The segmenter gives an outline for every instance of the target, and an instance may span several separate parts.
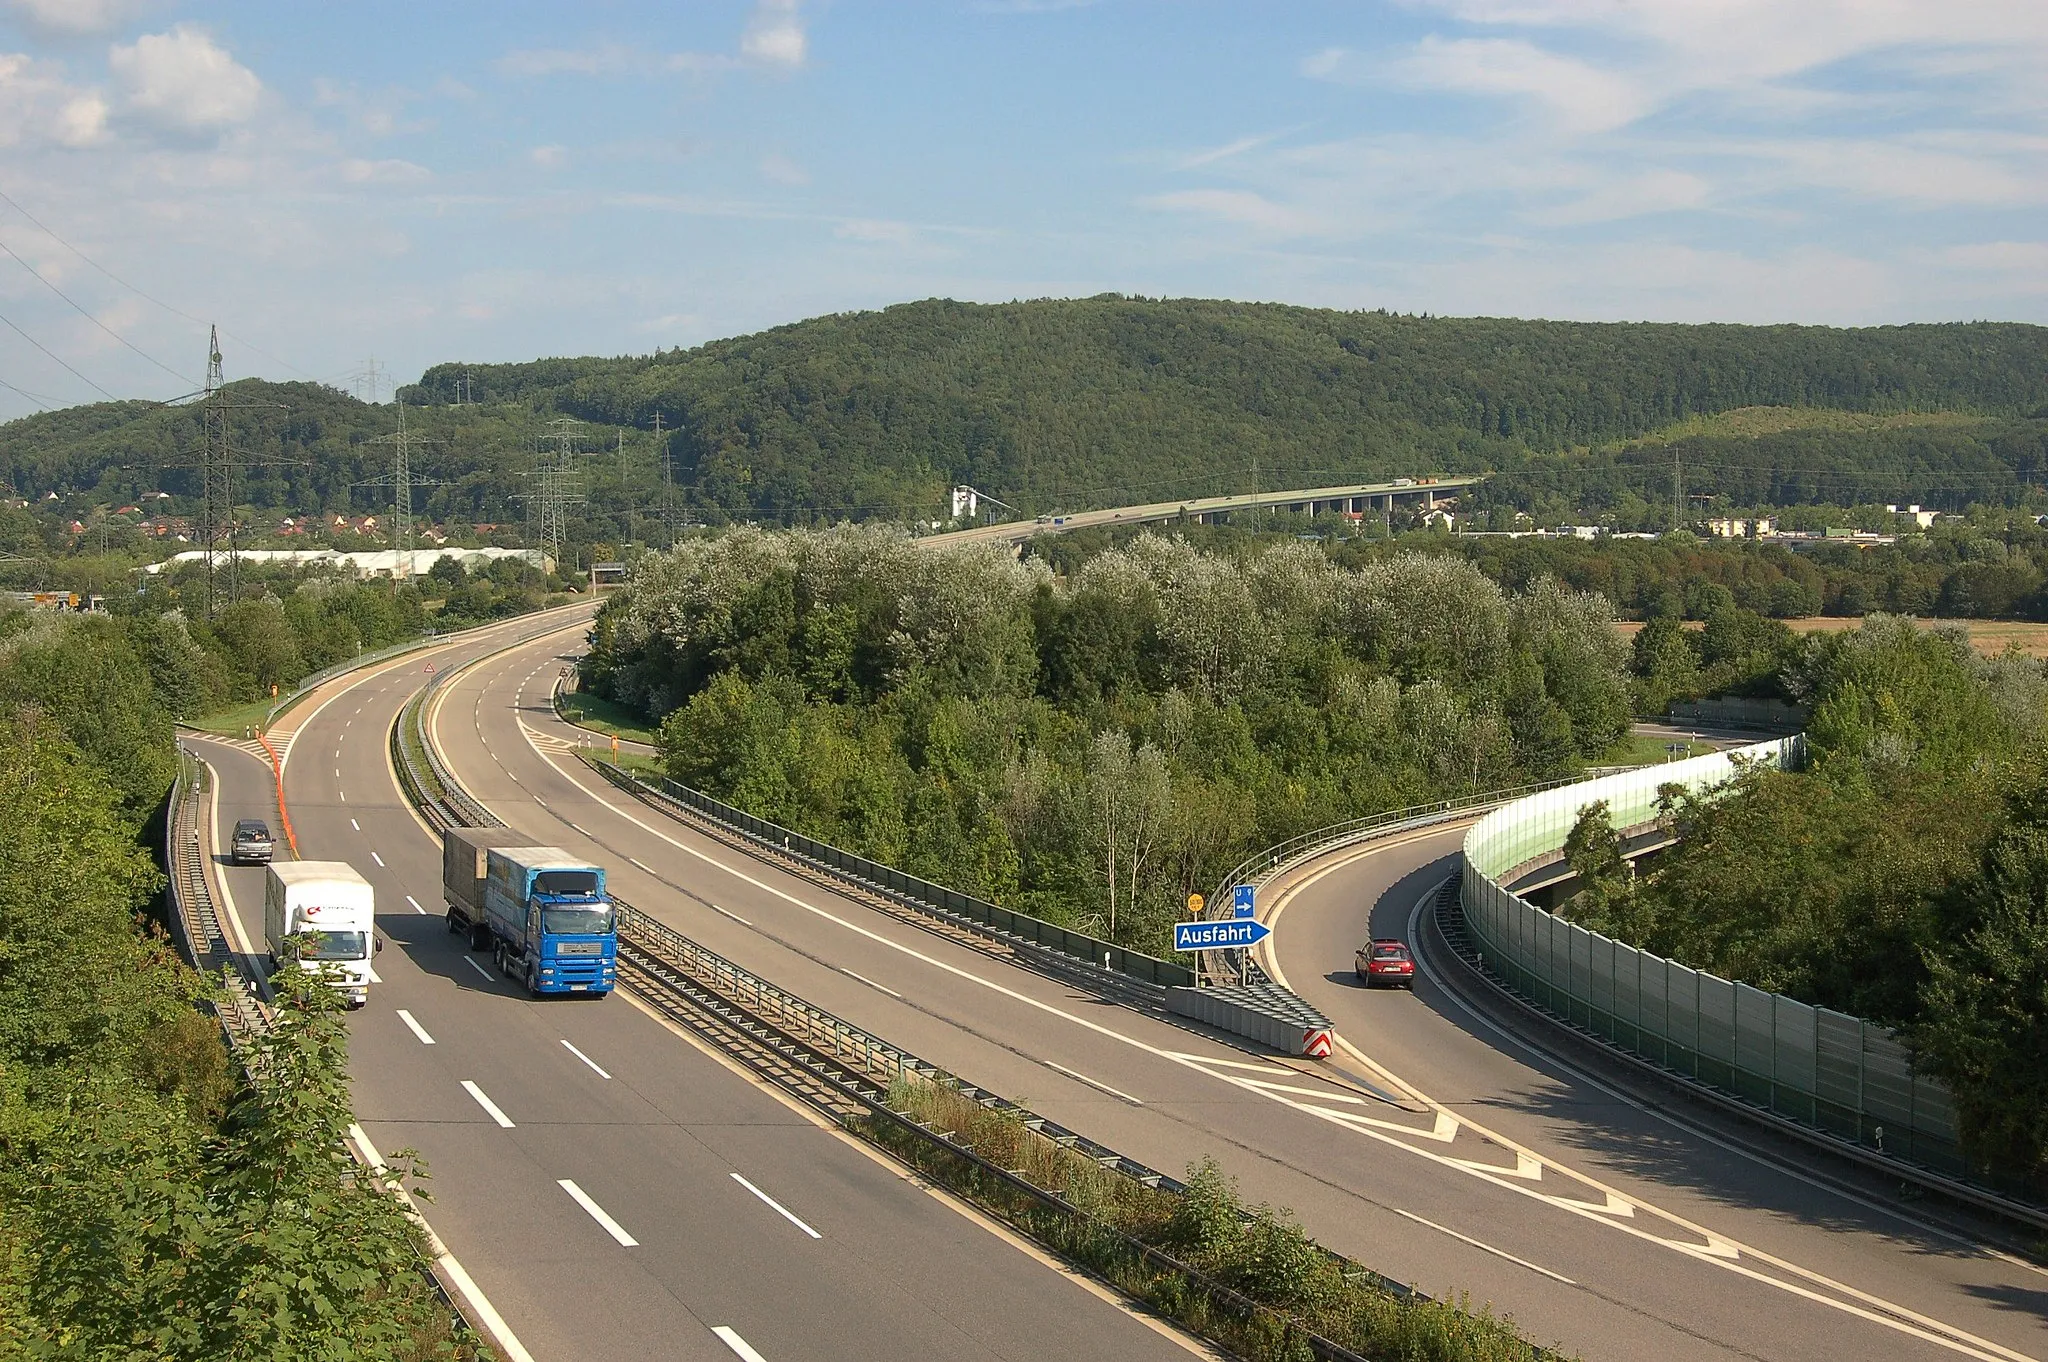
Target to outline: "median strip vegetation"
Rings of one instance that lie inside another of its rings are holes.
[[[1559,1356],[1524,1339],[1506,1319],[1411,1293],[1369,1269],[1320,1248],[1286,1210],[1243,1204],[1233,1181],[1208,1159],[1191,1166],[1186,1184],[1161,1179],[1153,1186],[1032,1128],[1028,1112],[976,1102],[941,1079],[903,1077],[891,1086],[887,1103],[903,1122],[875,1116],[857,1123],[863,1133],[939,1183],[1190,1331],[1251,1362],[1290,1362],[1309,1357],[1440,1362],[1534,1362]]]

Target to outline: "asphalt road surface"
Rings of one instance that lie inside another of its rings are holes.
[[[591,739],[554,718],[549,688],[582,643],[571,631],[488,659],[452,682],[432,718],[433,736],[468,789],[511,826],[607,863],[620,893],[655,916],[796,993],[971,1079],[1169,1172],[1213,1155],[1253,1198],[1292,1207],[1320,1240],[1434,1294],[1460,1292],[1513,1316],[1531,1336],[1595,1358],[2040,1358],[2048,1355],[2048,1273],[1945,1233],[1901,1208],[1853,1196],[1745,1154],[1738,1139],[1683,1130],[1530,1054],[1471,1018],[1425,979],[1414,993],[1362,993],[1345,982],[1353,947],[1373,930],[1405,937],[1414,903],[1449,872],[1458,832],[1393,840],[1326,867],[1281,910],[1279,964],[1294,984],[1332,1014],[1352,1049],[1325,1066],[1259,1056],[1188,1026],[1114,1005],[899,921],[746,857],[613,789],[580,766],[570,749]]]
[[[792,1359],[1187,1358],[1187,1344],[908,1178],[896,1167],[673,1032],[625,997],[532,1000],[444,929],[439,842],[403,805],[388,762],[387,732],[403,700],[424,682],[423,665],[460,656],[444,649],[339,682],[309,700],[286,759],[285,786],[302,856],[350,861],[376,888],[381,951],[368,1005],[350,1019],[358,1122],[379,1151],[418,1150],[431,1170],[425,1215],[532,1358]],[[270,768],[234,745],[193,741],[219,774],[216,829],[247,815],[276,821]],[[261,952],[262,869],[219,867],[228,903],[251,954]]]

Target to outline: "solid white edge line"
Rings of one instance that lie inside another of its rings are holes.
[[[532,1356],[464,1267],[419,1212],[410,1195],[401,1188],[393,1188],[410,1219],[422,1229],[435,1265],[467,1303],[477,1322],[511,1362],[536,1362]],[[360,1124],[351,1123],[349,1135],[371,1168],[381,1174],[388,1166]]]
[[[587,1066],[602,1078],[610,1080],[612,1076],[604,1069],[598,1065],[586,1054],[566,1038],[562,1038],[560,1043]]]
[[[433,1045],[437,1043],[407,1009],[396,1009],[396,1015],[413,1033],[422,1045]]]
[[[766,1362],[765,1357],[752,1347],[748,1342],[728,1325],[712,1326],[712,1331],[731,1351],[745,1362]]]
[[[515,1128],[515,1124],[481,1089],[476,1083],[470,1080],[461,1080],[460,1086],[471,1096],[500,1127],[507,1129]]]
[[[1393,1207],[1395,1213],[1483,1251],[1511,1262],[1567,1285],[1577,1286],[1577,1282],[1563,1275],[1398,1207]]]
[[[903,995],[894,990],[852,970],[842,967],[842,972],[852,978],[899,1000],[903,1000]]]
[[[462,957],[465,963],[475,970],[487,980],[493,979],[493,976],[473,959],[465,955]]]
[[[730,1173],[730,1177],[758,1199],[776,1212],[801,1231],[814,1240],[822,1239],[822,1235],[737,1171]]]
[[[1100,1081],[1051,1060],[1044,1060],[1047,1066],[1069,1077],[1137,1106],[1145,1105],[1142,1100]]]
[[[558,1179],[558,1185],[566,1192],[623,1247],[636,1247],[639,1243],[595,1201],[571,1179]]]

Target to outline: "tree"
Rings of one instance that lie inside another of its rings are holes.
[[[2025,824],[2005,831],[1986,855],[1981,879],[1966,891],[1963,916],[1976,924],[1958,942],[1929,949],[1929,975],[1922,989],[1920,1020],[1908,1033],[1919,1065],[1946,1083],[1954,1097],[1967,1151],[1976,1162],[2028,1183],[2034,1196],[2048,1192],[2048,828]]]

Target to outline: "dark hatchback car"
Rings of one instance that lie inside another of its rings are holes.
[[[1376,939],[1356,952],[1355,969],[1358,980],[1368,988],[1382,984],[1413,988],[1415,965],[1412,955],[1403,942],[1393,939]]]
[[[234,864],[268,864],[273,858],[273,840],[267,824],[259,819],[242,819],[236,823],[231,837],[230,858]]]

